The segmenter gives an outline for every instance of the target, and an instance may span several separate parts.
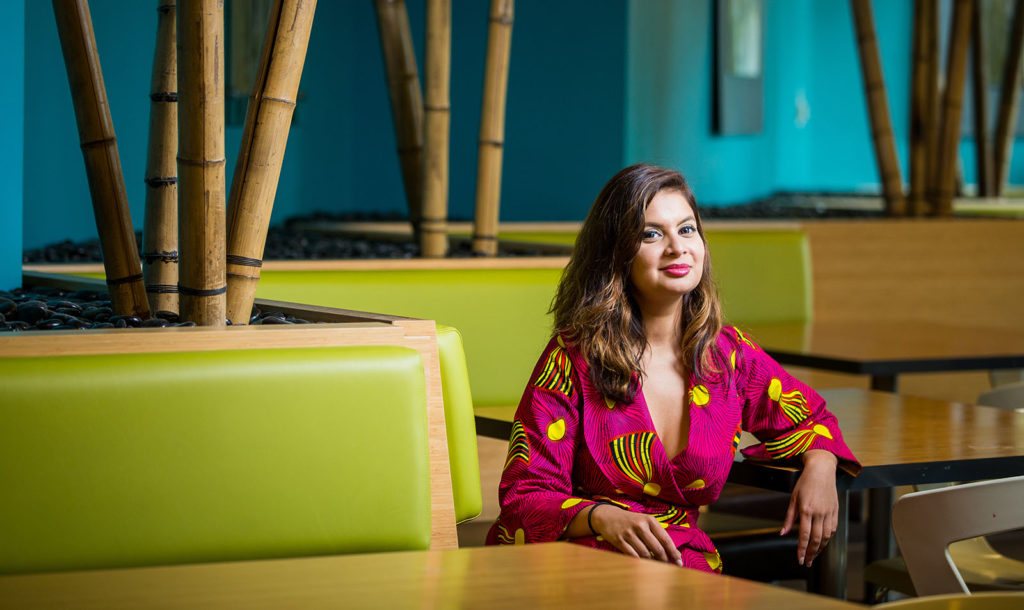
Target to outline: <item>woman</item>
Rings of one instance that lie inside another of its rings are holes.
[[[790,376],[738,329],[723,327],[705,239],[692,193],[679,172],[637,164],[621,171],[603,187],[584,223],[553,303],[556,333],[543,352],[517,410],[499,492],[502,513],[488,534],[488,544],[554,541],[560,539],[709,571],[721,571],[721,560],[709,538],[696,527],[699,506],[714,502],[725,483],[743,428],[763,442],[742,452],[750,459],[802,460],[803,472],[795,488],[781,534],[789,531],[799,516],[798,562],[809,565],[837,528],[838,505],[835,481],[837,464],[855,475],[861,469],[843,440],[836,421],[817,394]]]

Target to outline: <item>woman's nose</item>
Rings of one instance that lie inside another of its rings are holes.
[[[666,255],[674,256],[684,253],[686,246],[682,237],[677,235],[670,235],[667,244],[665,252]]]

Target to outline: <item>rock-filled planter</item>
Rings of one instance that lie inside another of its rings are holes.
[[[89,289],[69,290],[52,286],[41,286],[4,291],[0,289],[0,332],[14,332],[36,330],[76,330],[126,328],[189,327],[196,326],[195,322],[180,319],[177,313],[169,311],[157,311],[150,319],[143,320],[136,316],[116,315],[113,311],[109,296],[104,292]],[[311,321],[275,310],[264,310],[254,305],[249,321],[249,325],[278,324],[307,324]]]

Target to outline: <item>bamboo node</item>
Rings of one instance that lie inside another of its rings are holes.
[[[218,288],[208,289],[196,289],[184,286],[185,285],[179,285],[179,292],[184,295],[198,297],[204,297],[215,296],[226,293],[227,289],[226,285]]]
[[[264,96],[265,97],[258,98],[262,101],[276,102],[291,106],[296,106],[296,101],[283,98],[268,97]]]
[[[480,145],[491,146],[498,148],[503,148],[503,141],[499,140],[481,139],[479,142]]]
[[[152,177],[144,180],[147,185],[154,188],[175,185],[178,181],[177,177]]]
[[[146,292],[152,294],[176,294],[179,292],[177,286],[172,284],[151,284],[146,286]]]
[[[495,235],[480,235],[474,234],[472,240],[480,240],[497,241],[498,237]]]
[[[489,20],[490,23],[497,23],[503,25],[513,25],[513,19],[506,16],[502,16],[500,17],[491,17]]]
[[[148,252],[141,255],[144,263],[151,264],[158,262],[167,263],[178,263],[178,251],[161,251],[159,252]]]
[[[428,105],[424,104],[424,110],[431,111],[449,111],[451,106],[447,105]]]
[[[178,92],[154,92],[149,95],[150,99],[154,102],[167,102],[178,103]]]
[[[238,278],[246,280],[257,281],[260,279],[260,275],[248,275],[237,273],[231,272],[227,272],[226,276],[230,278]]]
[[[257,268],[262,267],[262,260],[259,259],[246,257],[238,255],[228,254],[225,261],[229,264],[233,264],[242,266],[257,267]]]
[[[188,159],[178,156],[177,161],[184,164],[199,167],[225,164],[226,160],[225,158],[210,160],[203,160],[199,161]]]
[[[120,278],[112,279],[107,279],[106,284],[111,287],[119,285],[127,284],[142,281],[144,276],[140,273]]]
[[[114,144],[116,141],[116,137],[112,136],[111,137],[93,141],[85,142],[81,143],[80,147],[84,149],[87,148],[105,146],[109,144]]]

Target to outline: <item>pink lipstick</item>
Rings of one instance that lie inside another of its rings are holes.
[[[662,268],[662,271],[673,277],[682,277],[687,275],[691,271],[691,266],[686,264],[673,264]]]

